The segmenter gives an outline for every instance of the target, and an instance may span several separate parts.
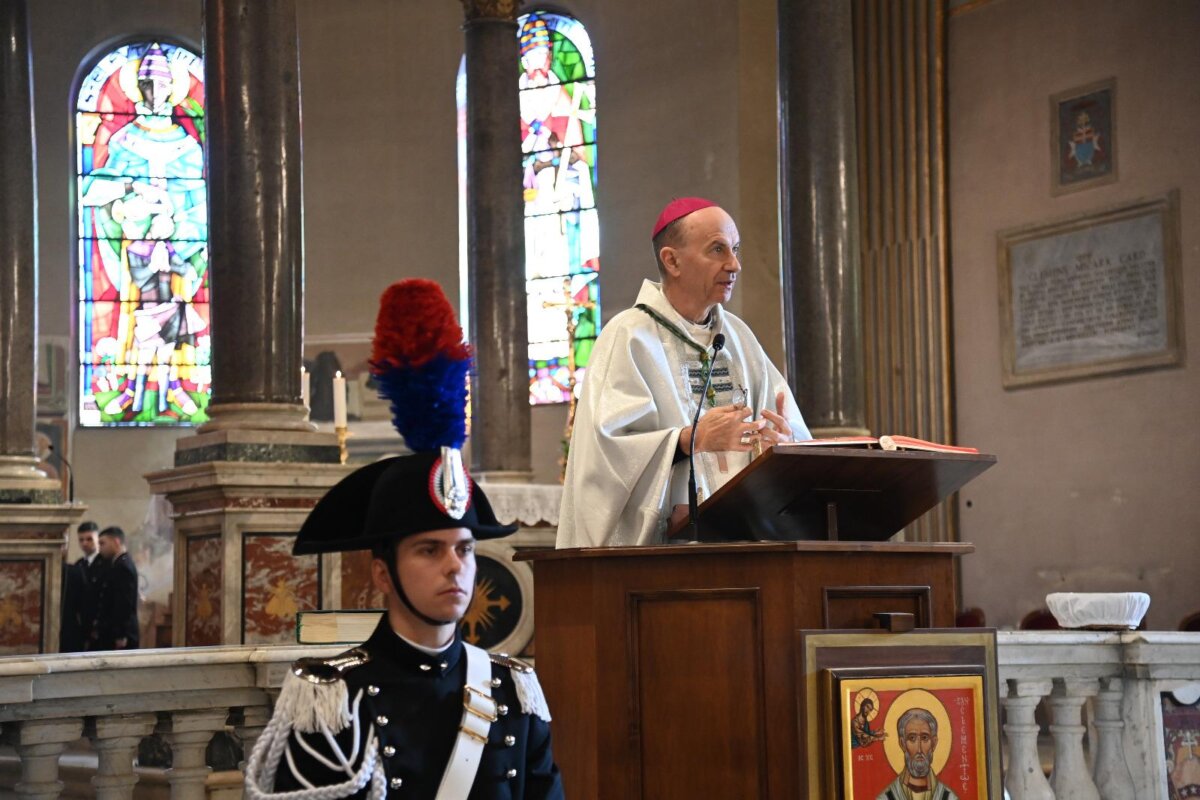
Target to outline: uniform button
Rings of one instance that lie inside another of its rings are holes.
[[[373,696],[377,696],[380,692],[380,687],[373,685],[367,686],[367,691],[368,695]]]
[[[512,734],[504,736],[504,741],[505,745],[510,747],[515,745],[516,741],[516,737]]]
[[[383,755],[389,758],[394,756],[396,752],[395,746],[388,745],[383,748]]]
[[[517,776],[517,770],[514,768],[510,768],[506,773],[506,777],[511,779]]]
[[[380,715],[376,717],[376,724],[382,727],[387,726],[389,722],[388,717],[384,715]]]
[[[493,678],[490,683],[492,687],[499,687],[502,682],[500,678]]]
[[[440,663],[440,669],[444,671],[448,668],[448,663],[444,661]]]
[[[401,777],[394,777],[390,779],[390,788],[395,789],[401,788],[403,782]]]
[[[429,671],[432,669],[431,665],[427,664],[420,664],[420,669],[423,671]]]
[[[507,705],[503,704],[497,704],[497,714],[500,716],[504,716],[508,714],[509,709]]]

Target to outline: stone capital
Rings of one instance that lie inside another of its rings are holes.
[[[64,718],[62,719],[52,719],[32,720],[5,724],[5,733],[10,735],[11,743],[19,747],[28,747],[45,744],[64,745],[80,739],[83,734],[83,720],[79,718]]]
[[[513,22],[517,17],[517,9],[520,4],[519,0],[462,0],[465,20],[469,22],[477,20],[489,19]]]
[[[97,717],[94,723],[94,731],[89,731],[90,737],[95,741],[133,737],[135,741],[151,734],[154,730],[157,720],[157,715],[152,713],[121,714]]]
[[[224,728],[229,715],[228,708],[215,708],[172,712],[159,724],[159,731],[171,741],[196,741],[206,735],[210,738],[215,732]],[[190,734],[199,734],[199,736],[187,736]]]

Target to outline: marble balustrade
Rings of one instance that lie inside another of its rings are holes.
[[[1141,800],[1168,797],[1165,749],[1162,730],[1162,694],[1200,682],[1200,633],[1137,631],[1125,632],[1031,631],[998,633],[998,654],[1004,745],[1006,754],[1005,787],[1012,800]],[[1049,730],[1049,745],[1039,753],[1039,734],[1043,729],[1034,716],[1040,704]],[[1043,771],[1047,755],[1052,765],[1048,778]]]
[[[291,662],[302,655],[335,654],[341,647],[229,646],[103,654],[74,654],[0,659],[0,733],[21,758],[21,778],[13,788],[19,798],[58,798],[63,785],[58,776],[58,760],[65,749],[87,736],[99,764],[92,781],[96,798],[131,798],[137,778],[131,763],[139,740],[155,731],[173,748],[173,766],[167,774],[172,799],[205,798],[205,748],[215,732],[234,729],[249,751],[268,720],[270,704]],[[998,645],[1004,746],[1006,753],[1005,787],[1012,800],[1168,798],[1162,730],[1161,693],[1200,682],[1200,634],[1161,632],[1099,633],[1093,632],[999,632]],[[1039,755],[1039,704],[1049,727]],[[1048,779],[1043,770],[1047,755],[1053,765]]]
[[[291,662],[304,655],[336,654],[345,648],[226,646],[97,654],[85,653],[0,659],[0,736],[14,747],[21,761],[21,777],[13,788],[17,797],[54,800],[64,788],[58,776],[59,756],[86,735],[98,757],[98,770],[92,779],[93,795],[101,800],[131,799],[137,779],[132,763],[140,739],[157,731],[172,749],[172,765],[166,774],[172,800],[204,800],[209,769],[205,764],[206,749],[215,732],[233,729],[248,752],[268,721],[270,704]]]

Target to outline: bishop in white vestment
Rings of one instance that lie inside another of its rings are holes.
[[[785,379],[771,363],[747,324],[721,307],[730,297],[740,269],[738,232],[732,218],[715,204],[698,198],[682,198],[666,206],[653,235],[663,283],[644,281],[635,305],[614,317],[602,331],[591,354],[571,441],[557,539],[558,548],[662,544],[672,508],[686,503],[691,425],[699,403],[703,405],[696,435],[697,489],[703,501],[750,463],[756,442],[765,446],[811,437]],[[715,335],[724,335],[725,346],[712,358]],[[711,389],[701,398],[706,373],[711,367]]]

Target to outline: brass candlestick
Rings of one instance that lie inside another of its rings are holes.
[[[348,459],[348,452],[347,441],[349,434],[347,426],[335,426],[335,431],[339,449],[339,460],[340,464],[345,465]]]

